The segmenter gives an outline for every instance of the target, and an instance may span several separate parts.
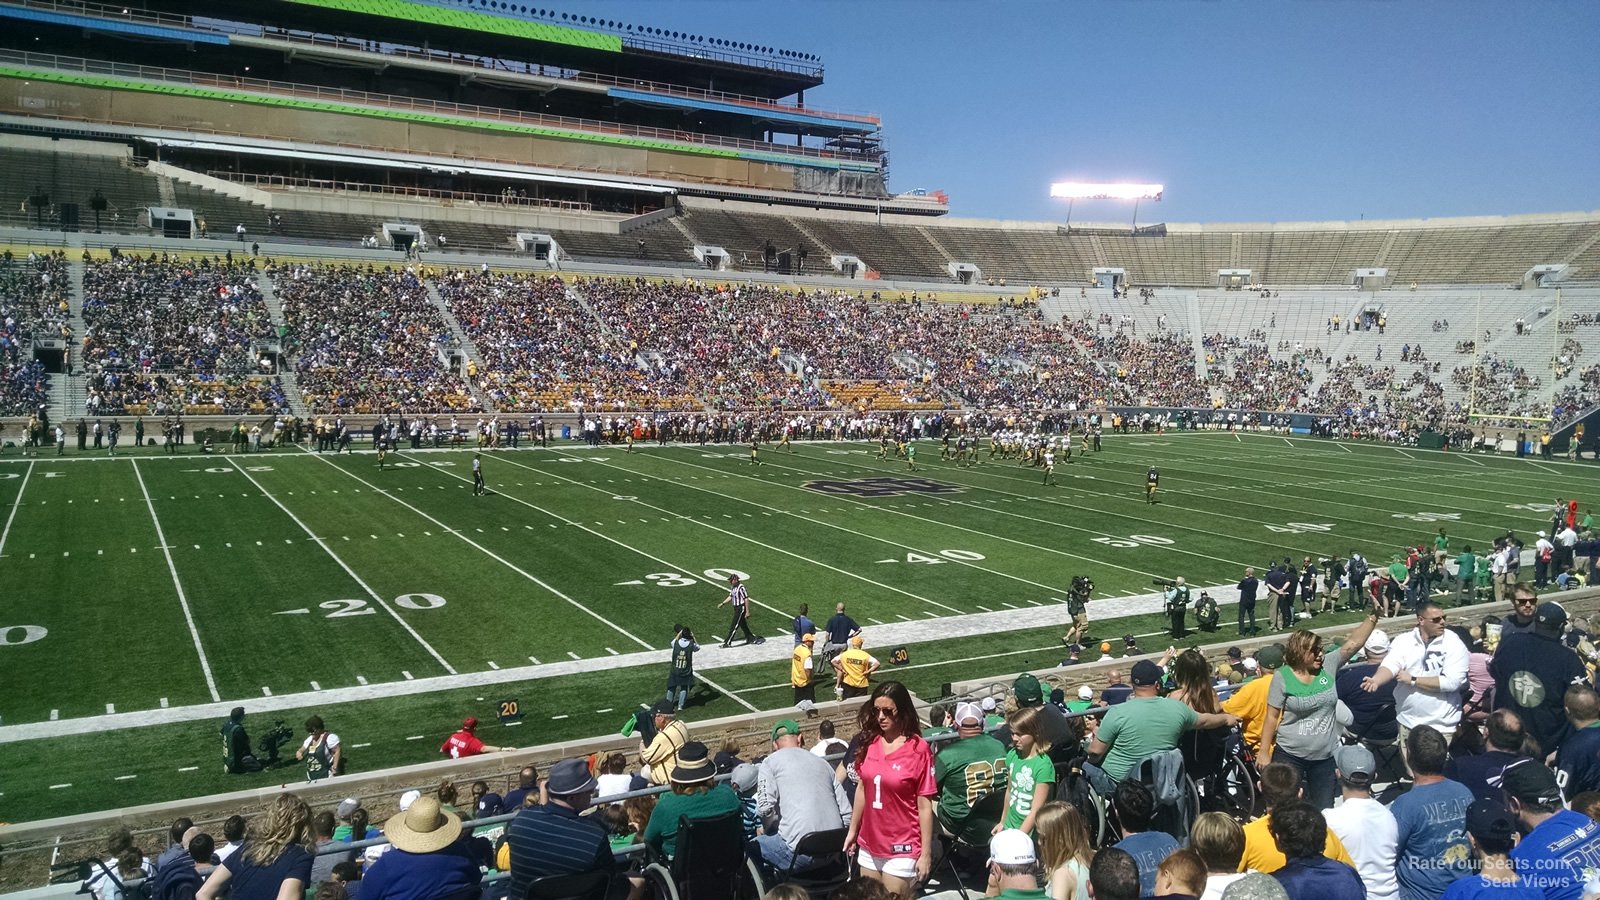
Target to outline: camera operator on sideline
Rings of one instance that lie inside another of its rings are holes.
[[[1174,580],[1156,579],[1154,583],[1164,586],[1165,611],[1171,622],[1170,638],[1180,639],[1186,636],[1185,618],[1190,598],[1190,591],[1183,576],[1177,576]]]

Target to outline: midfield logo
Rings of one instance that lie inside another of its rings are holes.
[[[823,493],[849,496],[861,498],[891,497],[906,494],[945,494],[962,492],[965,488],[955,485],[936,482],[925,478],[877,477],[849,481],[823,480],[808,482],[803,487]]]

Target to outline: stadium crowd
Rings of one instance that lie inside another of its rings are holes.
[[[258,355],[258,343],[271,335],[271,322],[251,263],[207,258],[188,260],[152,254],[147,258],[121,254],[106,260],[90,260],[85,264],[83,317],[86,329],[79,345],[88,388],[83,412],[88,415],[117,415],[149,411],[161,414],[182,410],[236,413],[277,410],[284,405],[283,393]]]
[[[466,380],[447,365],[447,351],[458,349],[457,341],[429,296],[421,272],[410,267],[400,270],[334,265],[268,265],[293,340],[298,345],[297,374],[304,400],[312,412],[379,413],[393,410],[466,411],[477,407]]]
[[[30,254],[21,262],[8,249],[0,259],[0,415],[30,415],[49,398],[44,366],[31,356],[34,337],[68,337],[67,268],[65,254]]]

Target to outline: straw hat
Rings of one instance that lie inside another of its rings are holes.
[[[456,813],[442,811],[437,798],[424,796],[418,799],[405,811],[392,816],[385,824],[384,833],[394,847],[410,853],[430,853],[439,851],[453,843],[459,838],[462,828],[460,817]]]

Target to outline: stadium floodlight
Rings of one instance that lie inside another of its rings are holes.
[[[1074,200],[1160,200],[1164,191],[1163,184],[1106,183],[1062,182],[1051,184],[1050,197]]]
[[[1067,224],[1069,232],[1073,205],[1076,200],[1132,200],[1134,204],[1132,230],[1137,231],[1138,204],[1143,200],[1161,201],[1165,185],[1158,184],[1065,182],[1051,184],[1050,194],[1052,198],[1063,198],[1069,201]]]

